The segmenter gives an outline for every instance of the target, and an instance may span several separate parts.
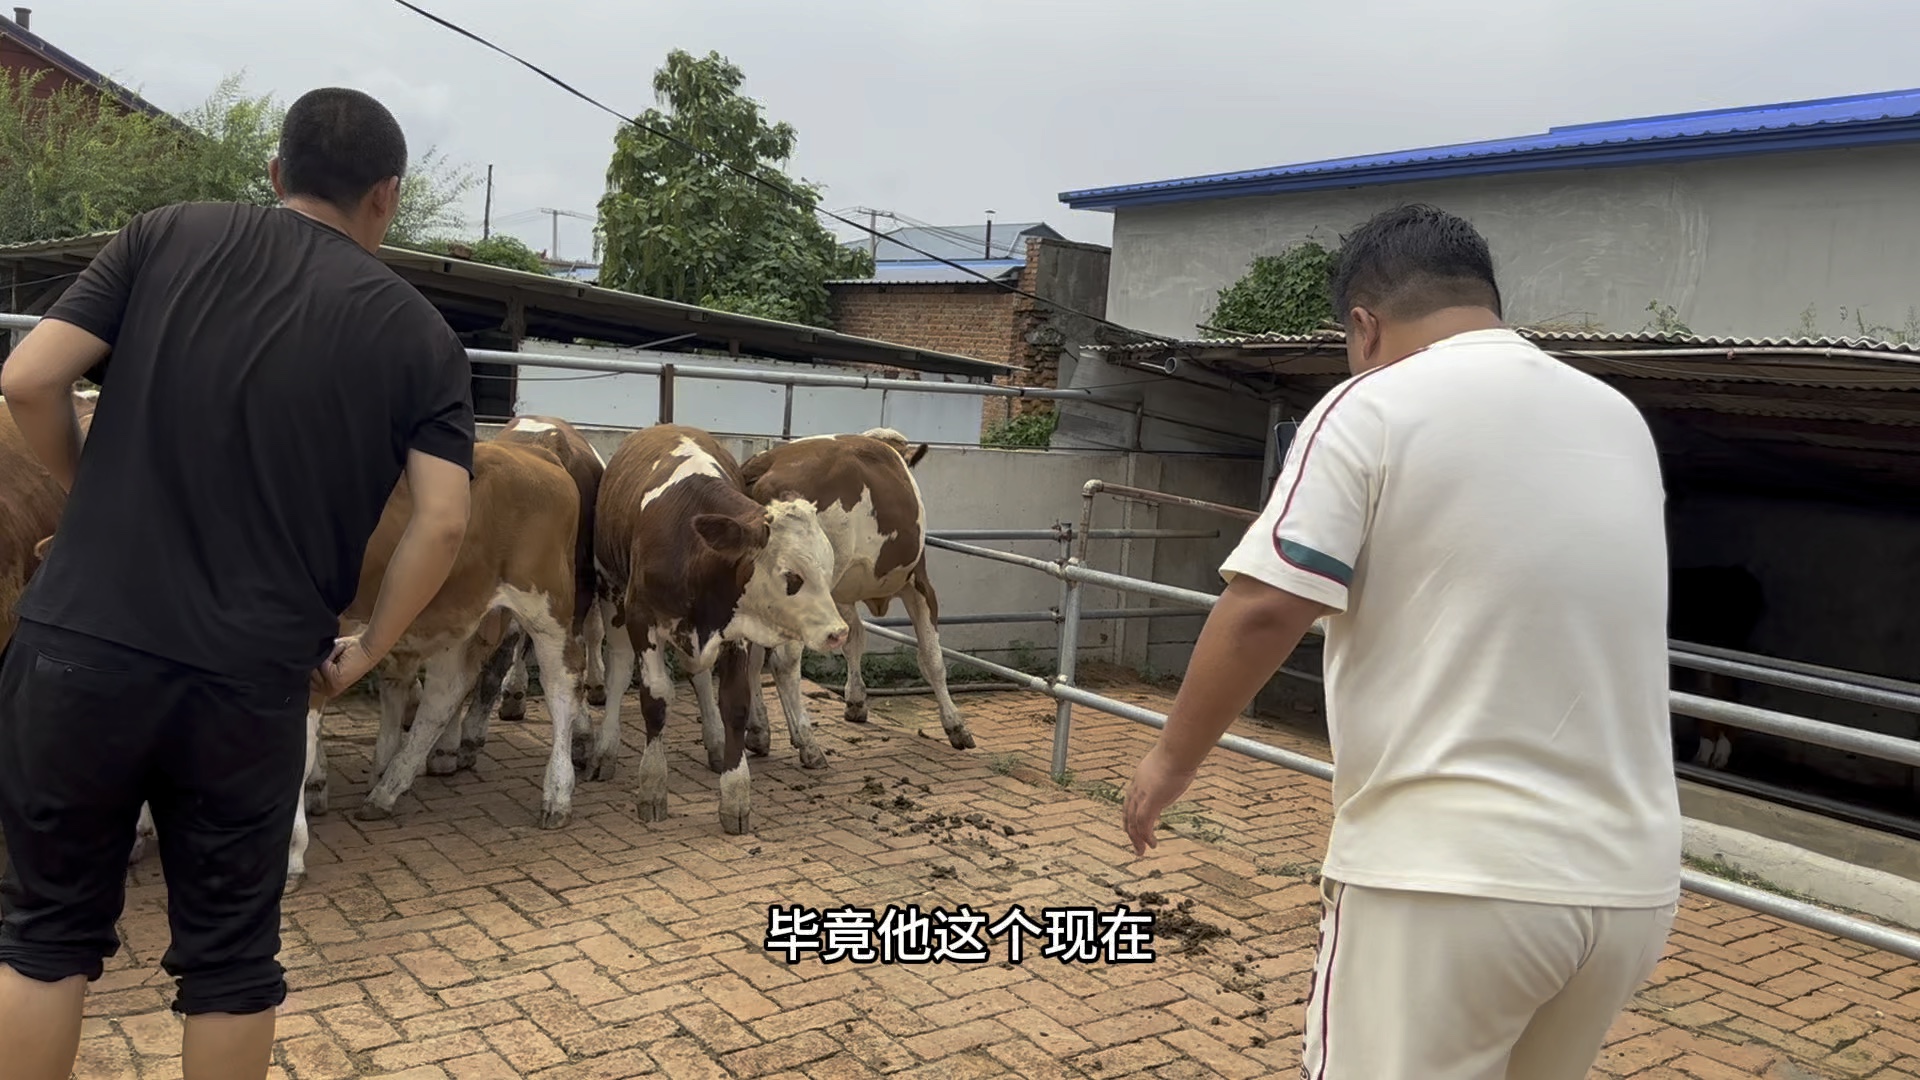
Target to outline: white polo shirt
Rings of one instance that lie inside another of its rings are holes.
[[[1324,675],[1334,762],[1333,826],[1323,875],[1353,885],[1575,905],[1633,907],[1664,905],[1679,895],[1681,828],[1668,722],[1667,569],[1662,475],[1650,432],[1636,408],[1613,388],[1550,357],[1508,329],[1458,334],[1399,361],[1351,378],[1327,394],[1302,422],[1269,503],[1220,572],[1229,582],[1239,573],[1329,606]]]

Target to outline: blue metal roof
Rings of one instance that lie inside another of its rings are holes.
[[[1128,206],[1518,172],[1655,164],[1776,152],[1845,148],[1920,141],[1920,88],[1869,94],[1554,127],[1542,134],[1319,161],[1271,168],[1064,192],[1059,199],[1074,210],[1109,210]]]
[[[883,261],[875,263],[875,273],[867,279],[840,279],[827,283],[847,285],[882,284],[987,284],[979,277],[935,260]],[[959,266],[983,275],[988,279],[1010,281],[1015,280],[1026,264],[1024,259],[1005,258],[1001,259],[962,259],[953,261]]]

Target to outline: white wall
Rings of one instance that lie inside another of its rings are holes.
[[[1340,236],[1379,210],[1404,202],[1425,200],[1469,219],[1487,236],[1513,321],[1578,321],[1584,312],[1609,331],[1636,331],[1648,322],[1650,300],[1669,303],[1696,333],[1748,336],[1798,335],[1803,310],[1814,304],[1817,333],[1857,334],[1856,308],[1864,308],[1864,321],[1903,329],[1915,311],[1914,281],[1920,278],[1920,216],[1912,193],[1920,147],[1894,147],[1768,155],[1666,166],[1529,173],[1124,208],[1116,212],[1107,317],[1144,330],[1190,338],[1222,288],[1242,276],[1253,258],[1310,238],[1334,248]]]
[[[887,389],[794,387],[790,434],[800,436],[893,427],[918,442],[978,445],[984,398],[975,395],[901,392]],[[520,369],[516,413],[560,416],[576,424],[636,428],[659,422],[659,379],[653,375],[614,374],[525,366]],[[774,436],[782,434],[787,402],[785,387],[751,382],[721,381],[676,375],[674,386],[674,421],[720,433]],[[850,369],[760,360],[744,361],[633,349],[564,344],[530,339],[523,344],[522,352],[739,368],[750,371],[850,374]]]

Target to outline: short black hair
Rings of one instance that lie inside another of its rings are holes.
[[[407,160],[406,140],[396,119],[380,102],[362,91],[336,87],[311,90],[289,106],[282,125],[278,153],[281,181],[286,193],[320,199],[344,210],[353,210],[373,187],[389,177],[404,176]]]
[[[1415,319],[1447,307],[1484,306],[1502,318],[1502,300],[1495,278],[1491,254],[1485,239],[1464,219],[1426,204],[1409,204],[1381,212],[1344,238],[1331,275],[1330,292],[1336,318],[1343,322],[1354,307],[1365,307],[1393,320]]]

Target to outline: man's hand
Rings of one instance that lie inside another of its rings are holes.
[[[378,664],[378,658],[372,655],[359,635],[337,638],[332,653],[310,677],[310,687],[313,694],[325,701],[329,701],[343,693],[367,675]]]
[[[1195,774],[1192,770],[1180,770],[1155,749],[1142,759],[1128,788],[1123,810],[1125,827],[1137,855],[1142,856],[1157,845],[1154,834],[1161,813],[1180,798],[1190,786]]]
[[[1137,856],[1156,846],[1153,834],[1160,813],[1184,793],[1208,753],[1295,648],[1313,622],[1329,611],[1321,604],[1265,584],[1243,574],[1235,577],[1210,613],[1201,632],[1167,722],[1155,744],[1138,766],[1124,805],[1125,826]]]

